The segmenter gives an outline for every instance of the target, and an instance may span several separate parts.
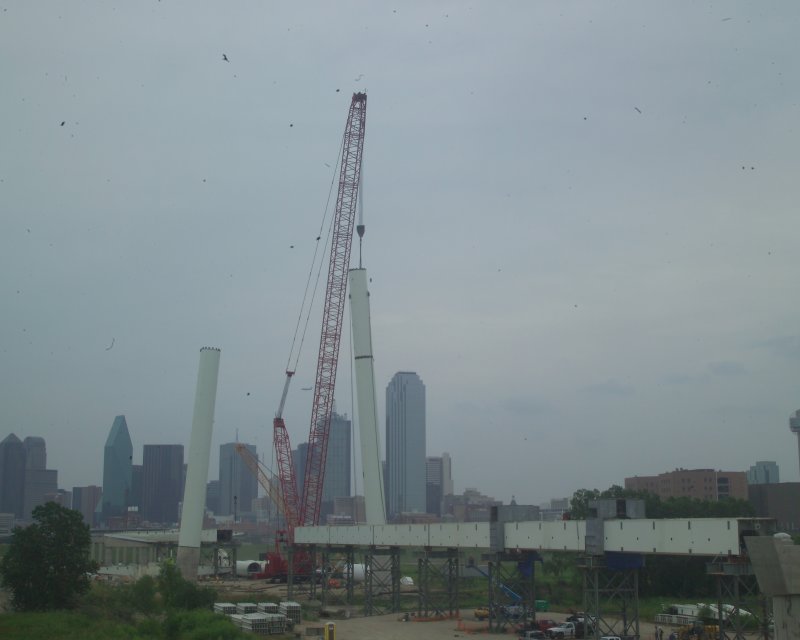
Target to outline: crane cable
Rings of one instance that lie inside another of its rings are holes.
[[[314,269],[319,253],[319,241],[322,237],[322,233],[330,208],[330,203],[334,187],[336,183],[336,176],[339,171],[344,144],[344,135],[343,135],[326,202],[316,241],[314,253],[310,267],[289,353],[287,360],[286,371],[296,371],[310,320],[311,311],[321,276],[323,261],[322,257],[320,257],[316,278],[314,282],[310,300],[306,306]],[[322,255],[326,253],[332,235],[333,217],[331,215]],[[296,353],[293,367],[291,366],[292,358],[295,353],[295,346],[297,342],[304,311],[306,315],[300,340]]]

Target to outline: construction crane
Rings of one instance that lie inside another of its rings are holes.
[[[297,480],[292,459],[290,439],[282,416],[290,382],[294,372],[287,370],[285,383],[278,411],[273,424],[274,442],[289,542],[293,542],[294,527],[318,524],[320,513],[331,419],[344,309],[346,302],[346,288],[359,189],[364,138],[367,97],[365,93],[355,93],[352,98],[343,139],[337,196],[332,227],[331,247],[317,366],[302,497],[298,497]]]

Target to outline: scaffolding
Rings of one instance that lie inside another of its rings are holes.
[[[488,574],[489,628],[489,632],[504,632],[508,627],[522,622],[531,616],[535,616],[535,561],[541,560],[536,552],[518,553],[496,552],[488,563]],[[479,572],[484,573],[479,568],[475,567]]]
[[[640,638],[638,587],[639,568],[643,565],[644,557],[637,554],[628,554],[626,560],[622,561],[619,554],[581,556],[577,563],[583,574],[584,610],[591,619],[592,630],[586,637],[600,638],[604,636],[633,637]]]
[[[425,618],[457,617],[459,609],[459,553],[457,548],[449,548],[445,550],[433,550],[425,547],[422,557],[418,558],[418,599],[417,616]]]
[[[364,604],[364,612],[366,616],[380,615],[401,611],[401,590],[400,549],[396,547],[369,547],[364,556],[364,587],[365,591]]]
[[[355,562],[355,550],[353,546],[348,546],[334,550],[330,547],[324,548],[321,554],[321,604],[323,608],[339,606],[352,607],[355,602],[355,582],[354,578]]]
[[[716,559],[706,566],[707,573],[715,577],[717,589],[717,614],[721,640],[750,640],[756,632],[758,638],[769,639],[770,599],[760,592],[751,564],[746,561],[727,559]]]

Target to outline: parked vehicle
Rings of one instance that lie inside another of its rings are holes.
[[[594,629],[592,624],[581,621],[576,622],[572,621],[567,621],[557,626],[549,628],[547,632],[548,637],[552,639],[575,638],[580,639],[593,634]]]
[[[555,627],[551,627],[547,631],[548,638],[560,640],[564,638],[577,638],[577,627],[575,622],[567,621]]]
[[[524,606],[520,605],[502,605],[496,604],[491,606],[479,606],[473,610],[473,615],[479,620],[484,620],[490,618],[498,618],[513,621],[524,619],[526,614],[526,610]]]
[[[522,640],[545,640],[548,638],[543,631],[537,629],[521,632],[518,637]]]
[[[546,632],[549,628],[558,626],[559,624],[556,620],[548,619],[544,618],[540,619],[537,618],[536,620],[532,622],[532,626],[544,632]]]
[[[703,624],[703,622],[698,620],[692,624],[680,627],[677,631],[677,636],[679,640],[711,640],[719,636],[719,627],[716,625]]]
[[[566,621],[578,623],[588,623],[592,625],[594,624],[595,620],[593,616],[589,614],[582,612],[573,613],[573,614],[566,618]]]
[[[525,616],[525,607],[521,605],[508,605],[500,607],[501,615],[506,618],[512,620],[518,620]]]
[[[473,613],[474,617],[480,621],[482,621],[489,618],[491,614],[489,607],[485,606],[481,606],[474,609]]]

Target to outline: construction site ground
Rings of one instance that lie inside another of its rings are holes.
[[[497,633],[489,633],[488,622],[475,619],[472,608],[462,610],[459,616],[449,619],[418,619],[413,614],[395,613],[373,616],[363,616],[358,607],[339,607],[335,606],[322,611],[319,620],[305,620],[294,629],[294,636],[303,638],[326,623],[333,622],[336,626],[336,640],[440,640],[445,638],[488,637],[497,637]],[[217,591],[221,600],[257,602],[261,600],[279,601],[287,599],[286,584],[275,584],[241,579],[211,583]],[[656,625],[648,621],[640,621],[640,640],[656,640]],[[553,619],[559,622],[564,621],[569,614],[564,612],[537,612],[537,617]],[[308,594],[302,590],[291,598],[301,603],[308,600]],[[677,628],[664,625],[662,640],[667,640],[671,632]],[[517,637],[513,625],[509,625],[506,630],[506,637]],[[747,638],[758,638],[760,634],[750,633]]]
[[[324,619],[319,622],[307,622],[296,630],[302,638],[305,632],[305,627],[317,627],[327,622],[335,622],[337,640],[441,640],[445,638],[486,636],[497,637],[496,633],[489,633],[488,623],[475,620],[471,610],[463,610],[460,619],[430,620],[418,620],[411,616],[406,623],[402,614],[389,614],[380,616],[354,617],[347,619],[328,620]],[[655,639],[655,624],[643,622],[640,625],[640,639],[645,640]],[[544,612],[540,615],[559,621],[566,619],[566,614]],[[510,626],[506,631],[507,636],[516,637],[516,632]],[[668,638],[671,628],[664,627],[664,640]]]

